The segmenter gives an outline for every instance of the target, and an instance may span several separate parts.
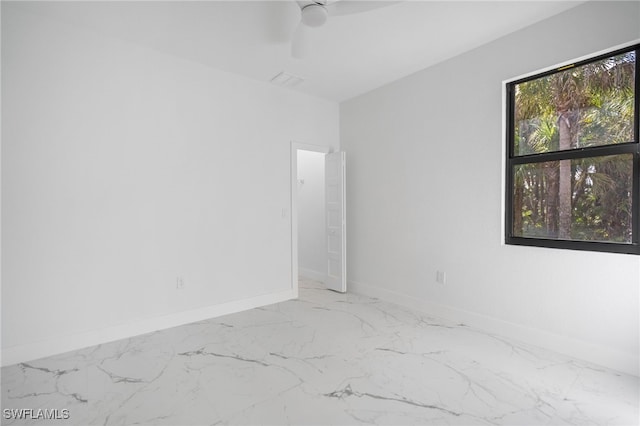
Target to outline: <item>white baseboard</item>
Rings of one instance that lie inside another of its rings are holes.
[[[6,366],[50,356],[139,335],[203,320],[243,311],[296,298],[293,288],[285,291],[258,296],[187,311],[142,320],[98,330],[65,336],[61,336],[32,343],[2,349],[1,356],[1,365]]]
[[[326,278],[326,274],[324,273],[305,268],[300,267],[299,270],[299,275],[314,280],[324,282]]]
[[[488,316],[481,314],[433,303],[419,299],[415,297],[385,289],[351,281],[349,281],[349,291],[390,302],[426,313],[431,316],[446,319],[458,323],[463,323],[468,326],[528,344],[547,349],[611,369],[636,376],[640,376],[640,367],[637,358],[630,354],[580,340]]]

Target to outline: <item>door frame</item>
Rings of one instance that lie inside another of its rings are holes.
[[[298,229],[298,182],[297,175],[298,171],[297,162],[297,151],[300,150],[316,152],[327,154],[335,151],[332,147],[300,143],[291,141],[290,160],[291,169],[290,174],[290,188],[291,192],[290,196],[291,202],[291,260],[292,264],[291,271],[292,275],[291,280],[291,286],[294,298],[298,298],[298,276],[299,272],[298,263],[298,238],[299,234]]]

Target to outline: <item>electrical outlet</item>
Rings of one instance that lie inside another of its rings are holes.
[[[176,289],[179,290],[184,289],[185,285],[184,279],[180,276],[178,276],[176,280]]]
[[[438,270],[436,273],[436,282],[440,284],[445,284],[446,282],[446,273],[443,271]]]

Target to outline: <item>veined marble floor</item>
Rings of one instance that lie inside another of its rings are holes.
[[[449,425],[639,425],[639,379],[457,324],[450,323],[379,300],[352,294],[344,295],[324,290],[316,283],[305,279],[301,284],[299,299],[8,367],[2,369],[2,424],[31,424],[39,422],[6,420],[4,409],[67,409],[69,418],[38,423],[61,425],[126,425],[139,424],[182,425],[310,424],[327,425],[384,424]]]

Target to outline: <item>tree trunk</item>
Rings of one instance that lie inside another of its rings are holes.
[[[547,231],[547,236],[550,238],[558,238],[558,208],[559,196],[558,198],[559,190],[559,168],[556,163],[552,163],[547,167],[545,167],[546,193],[546,215],[545,220]]]
[[[523,205],[523,187],[524,183],[522,178],[518,178],[516,174],[514,177],[515,183],[514,193],[513,210],[513,225],[512,232],[514,236],[523,236],[523,219],[522,215]]]
[[[558,199],[558,239],[571,239],[571,203],[572,199],[571,166],[571,160],[561,160],[559,166]],[[565,111],[560,114],[559,119],[559,150],[567,150],[571,148],[571,131],[569,114]]]

